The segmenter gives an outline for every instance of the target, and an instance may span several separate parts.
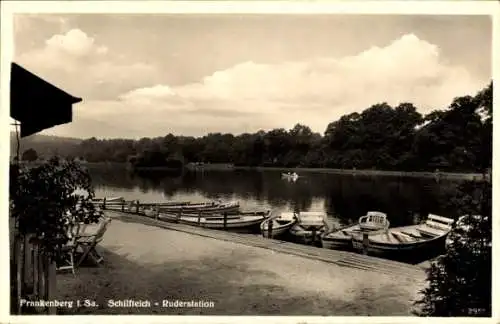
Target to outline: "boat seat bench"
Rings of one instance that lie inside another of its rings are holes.
[[[404,243],[405,242],[410,242],[414,241],[410,235],[401,232],[395,231],[391,231],[392,235],[400,242]]]
[[[444,234],[444,232],[428,226],[424,226],[417,228],[417,232],[418,231],[423,234],[429,236],[439,236]]]
[[[416,234],[417,233],[404,232],[406,231],[402,231],[400,232],[406,235],[410,236],[414,238],[421,239],[419,238],[423,238],[422,235]]]

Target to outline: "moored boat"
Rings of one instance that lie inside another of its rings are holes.
[[[293,173],[287,172],[289,173],[283,173],[281,174],[282,178],[289,180],[296,181],[299,177],[300,176],[296,173],[295,172]]]
[[[291,212],[284,212],[276,217],[272,217],[263,221],[260,226],[261,232],[264,237],[278,238],[288,233],[290,229],[295,223],[298,220],[295,214]]]
[[[405,253],[412,253],[436,250],[440,250],[444,248],[447,235],[450,233],[454,220],[446,217],[430,214],[425,222],[421,224],[400,227],[390,228],[384,231],[368,235],[368,243],[365,250],[370,254],[379,255],[391,255]],[[353,248],[357,250],[363,250],[363,234],[359,232],[352,232],[352,239]]]
[[[159,207],[162,212],[180,212],[181,214],[205,212],[218,213],[224,213],[222,212],[231,213],[236,213],[239,211],[240,205],[238,201],[224,202],[214,201],[212,202],[194,203],[182,205],[174,206],[161,206]]]
[[[327,230],[327,226],[326,219],[327,215],[323,212],[301,212],[296,214],[297,221],[290,229],[290,234],[298,241],[305,244],[313,244],[320,243],[320,238],[323,233]]]
[[[184,224],[214,229],[222,229],[238,231],[255,231],[259,229],[259,225],[266,219],[267,219],[272,212],[268,211],[264,214],[256,215],[241,214],[221,216],[222,215],[211,215],[208,217],[202,216],[186,215],[176,216],[171,214],[159,213],[159,219],[179,222]]]
[[[357,233],[369,232],[373,234],[379,231],[384,231],[389,228],[390,224],[385,213],[373,211],[369,211],[366,215],[359,218],[357,224],[351,225],[322,235],[321,240],[323,248],[334,249],[348,249],[352,248],[352,236]]]

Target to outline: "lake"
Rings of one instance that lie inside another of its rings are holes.
[[[300,172],[300,177],[295,183],[281,178],[281,171],[249,171],[251,170],[190,172],[180,176],[173,176],[158,172],[152,172],[145,175],[136,175],[122,166],[88,166],[95,187],[96,197],[122,196],[127,200],[138,200],[142,202],[181,201],[204,201],[212,199],[238,200],[243,209],[270,209],[276,212],[296,210],[305,211],[325,211],[329,216],[329,221],[334,224],[345,225],[355,222],[368,211],[381,211],[387,214],[392,226],[415,224],[430,213],[456,218],[456,211],[449,203],[451,198],[455,193],[460,182],[429,179],[386,177],[376,177],[328,174],[309,172]]]

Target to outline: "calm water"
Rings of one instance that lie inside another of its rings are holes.
[[[345,225],[356,221],[368,211],[381,211],[387,213],[392,226],[408,225],[419,221],[429,213],[452,217],[457,216],[453,206],[449,206],[450,197],[455,194],[458,182],[444,181],[437,182],[431,179],[404,179],[392,177],[371,177],[335,175],[303,172],[295,183],[282,179],[280,171],[206,171],[202,173],[190,173],[174,177],[159,173],[151,173],[146,176],[139,176],[121,167],[94,167],[90,169],[97,197],[110,196],[122,196],[129,201],[137,199],[143,202],[180,201],[204,201],[217,198],[239,201],[243,209],[259,208],[270,209],[276,212],[289,210],[312,211],[325,211],[329,216],[330,221],[335,224]]]

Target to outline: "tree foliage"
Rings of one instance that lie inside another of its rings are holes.
[[[55,157],[42,165],[34,167],[20,167],[16,164],[11,165],[10,194],[11,216],[16,218],[17,230],[20,235],[35,234],[43,249],[56,260],[60,257],[59,253],[61,246],[68,241],[68,231],[73,222],[83,222],[88,223],[97,221],[98,217],[95,211],[92,201],[94,194],[89,174],[77,163],[72,161],[64,162]]]
[[[38,158],[38,156],[37,151],[31,148],[24,151],[21,158],[23,161],[32,162],[36,161]]]
[[[422,298],[415,304],[421,308],[416,313],[421,316],[491,316],[492,251],[491,194],[491,186],[488,182],[479,183],[467,182],[462,185],[458,194],[450,200],[463,216],[451,232],[449,237],[450,243],[447,247],[446,254],[440,257],[427,271],[428,286],[422,292]]]
[[[492,83],[474,96],[465,96],[457,98],[444,109],[433,111],[424,116],[418,112],[416,107],[410,103],[402,103],[394,107],[386,103],[378,103],[360,112],[348,114],[328,124],[323,135],[313,132],[307,125],[297,124],[290,129],[281,128],[237,135],[216,133],[212,133],[197,138],[168,134],[163,137],[145,138],[138,140],[115,139],[109,140],[88,139],[75,146],[72,155],[81,157],[90,162],[127,162],[131,157],[146,156],[158,151],[167,159],[175,157],[185,162],[231,163],[235,165],[251,166],[298,167],[318,167],[372,169],[411,171],[433,171],[437,169],[445,171],[472,172],[491,167],[492,149]]]

